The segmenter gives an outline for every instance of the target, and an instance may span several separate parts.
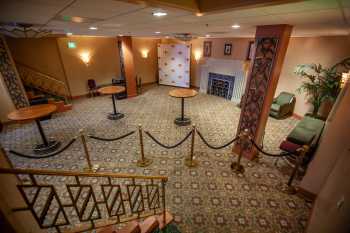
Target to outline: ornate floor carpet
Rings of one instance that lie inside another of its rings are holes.
[[[237,158],[231,154],[231,147],[219,150],[208,149],[196,136],[195,154],[200,166],[190,169],[184,165],[184,158],[189,155],[190,139],[179,147],[171,150],[163,149],[145,136],[145,156],[154,160],[150,167],[140,168],[135,165],[140,155],[138,135],[135,134],[117,142],[102,142],[89,139],[88,144],[93,163],[101,165],[101,170],[126,173],[150,175],[165,175],[169,177],[166,193],[167,197],[167,207],[174,216],[177,224],[182,232],[195,233],[233,232],[237,233],[270,232],[303,232],[310,210],[309,205],[300,198],[282,193],[275,186],[288,180],[288,173],[282,172],[281,168],[274,165],[274,159],[262,156],[256,161],[242,160],[246,173],[239,176],[230,171],[230,163]],[[138,123],[166,144],[173,144],[183,138],[192,127],[178,127],[172,122],[180,113],[180,100],[168,96],[169,87],[160,86],[149,89],[143,95],[130,99],[117,101],[117,109],[125,114],[125,118],[117,121],[107,120],[107,114],[112,111],[112,101],[108,96],[75,100],[72,111],[53,115],[53,119],[42,124],[47,135],[66,143],[82,129],[87,133],[105,137],[115,137],[137,129]],[[204,136],[212,145],[221,145],[234,138],[239,119],[240,110],[234,103],[218,97],[200,94],[185,101],[185,114],[190,117]],[[44,168],[82,171],[86,164],[80,140],[66,151],[50,159],[34,160],[10,156],[11,160],[17,168]],[[21,125],[15,124],[6,127],[0,136],[1,146],[30,154],[32,146],[41,140],[34,123]],[[279,144],[298,122],[294,119],[277,120],[270,118],[267,124],[264,140],[265,150],[277,153]]]

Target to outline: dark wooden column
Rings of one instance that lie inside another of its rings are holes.
[[[264,133],[266,124],[269,114],[270,107],[272,103],[278,81],[292,30],[292,26],[288,25],[267,25],[257,27],[255,39],[255,48],[254,59],[252,59],[244,96],[242,103],[242,107],[239,124],[237,131],[237,135],[247,129],[250,136],[260,145],[261,140]],[[249,159],[252,159],[256,156],[257,152],[252,146],[242,151],[244,156]],[[240,144],[236,143],[232,151],[239,154],[241,150]]]
[[[135,74],[134,60],[132,46],[132,40],[131,36],[124,36],[122,37],[118,37],[118,43],[120,58],[121,75],[125,77],[126,83],[127,96],[129,97],[133,97],[137,95],[136,81]]]

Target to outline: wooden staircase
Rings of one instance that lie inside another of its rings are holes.
[[[152,233],[158,229],[163,229],[169,224],[173,221],[173,217],[167,210],[166,212],[165,223],[164,220],[163,215],[156,215],[148,217],[142,221],[133,220],[120,229],[117,229],[116,226],[110,226],[103,228],[99,229],[96,233]]]
[[[39,93],[48,98],[52,103],[57,105],[58,111],[59,112],[70,110],[73,107],[69,103],[70,96],[68,88],[66,83],[56,78],[49,75],[43,73],[33,68],[26,65],[20,63],[16,61],[15,63],[20,77],[22,81],[24,86]],[[36,96],[33,91],[27,91],[28,100]]]

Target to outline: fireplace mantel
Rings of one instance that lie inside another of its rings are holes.
[[[235,83],[232,97],[231,101],[238,103],[240,102],[241,97],[244,92],[245,84],[246,81],[244,77],[244,69],[243,71],[244,61],[242,60],[222,59],[212,58],[207,58],[204,63],[200,65],[200,92],[207,93],[209,73],[214,73],[233,76],[235,77]]]

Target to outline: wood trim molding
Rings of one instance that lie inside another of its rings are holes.
[[[292,117],[299,120],[303,119],[303,116],[299,115],[300,114],[293,113]]]
[[[316,200],[317,196],[317,194],[315,194],[300,187],[298,187],[297,190],[297,195],[307,201],[308,201],[312,202]]]

